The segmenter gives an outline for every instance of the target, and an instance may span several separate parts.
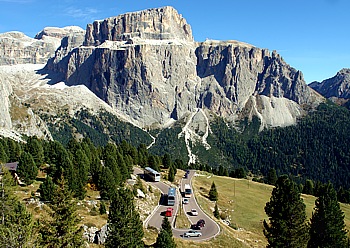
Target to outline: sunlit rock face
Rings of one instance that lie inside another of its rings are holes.
[[[294,124],[299,116],[303,114],[303,106],[309,106],[323,99],[306,85],[301,72],[291,67],[276,53],[237,41],[220,41],[208,40],[200,43],[193,41],[191,28],[184,18],[172,7],[164,7],[125,14],[88,24],[83,45],[72,49],[63,50],[63,46],[56,51],[56,56],[48,62],[46,69],[59,74],[68,85],[85,85],[100,98],[121,113],[130,117],[132,121],[143,127],[165,127],[170,121],[184,119],[201,108],[208,117],[220,116],[232,121],[247,117],[258,116],[262,124],[268,126],[282,126]]]

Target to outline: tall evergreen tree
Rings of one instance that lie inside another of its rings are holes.
[[[39,232],[41,235],[40,243],[41,247],[55,248],[74,247],[83,247],[84,242],[82,238],[83,232],[83,228],[78,226],[80,219],[76,212],[76,203],[73,199],[72,194],[67,185],[67,183],[63,177],[58,181],[58,185],[55,191],[53,201],[49,204],[50,208],[49,215],[51,218],[48,220],[42,220],[41,227]]]
[[[306,194],[313,195],[314,193],[314,188],[313,181],[311,180],[306,180],[305,184],[303,188],[303,193]]]
[[[108,232],[105,247],[109,248],[122,247],[131,247],[129,248],[138,247],[144,247],[144,244],[142,240],[144,234],[141,220],[138,213],[134,208],[133,195],[130,190],[120,188],[116,193],[112,201],[109,209],[108,222]]]
[[[41,201],[52,202],[53,200],[55,189],[56,187],[50,176],[47,176],[45,180],[39,187],[40,197]]]
[[[0,207],[1,205],[0,216],[0,247],[20,247],[25,248],[34,247],[35,236],[34,229],[34,224],[32,216],[26,208],[14,195],[12,188],[14,184],[13,178],[9,172],[4,168],[2,168],[1,184]]]
[[[101,199],[106,200],[111,199],[116,189],[116,184],[113,175],[112,171],[107,167],[103,167],[101,171],[101,173],[99,177],[98,188],[100,192],[100,195]]]
[[[164,216],[162,225],[160,233],[158,235],[156,242],[154,246],[156,248],[175,248],[176,246],[176,244],[173,237],[171,225],[168,219],[168,217]]]
[[[209,199],[212,201],[217,201],[218,199],[218,194],[215,183],[213,181],[211,187],[211,188],[209,192]]]
[[[6,163],[8,160],[8,156],[1,142],[0,144],[0,164],[2,163]]]
[[[341,247],[346,247],[347,243],[347,236],[345,228],[344,218],[344,214],[340,208],[339,202],[337,200],[337,196],[332,184],[328,183],[321,188],[319,197],[315,200],[315,211],[312,216],[311,220],[310,233],[310,239],[308,243],[308,248],[315,248],[322,247],[326,248]]]
[[[275,185],[277,180],[277,176],[276,171],[274,168],[270,168],[270,170],[269,171],[266,179],[268,184],[273,185]]]
[[[214,218],[215,216],[218,220],[220,218],[220,214],[217,203],[216,201],[215,205],[213,215],[214,213]]]
[[[28,152],[23,152],[20,157],[18,165],[17,172],[22,181],[26,184],[30,184],[36,179],[38,172],[38,168],[35,163],[31,154],[27,153]]]
[[[113,175],[115,183],[118,185],[120,185],[123,180],[122,181],[122,176],[116,160],[116,156],[113,156],[109,154],[107,154],[105,158],[104,164],[105,166],[106,167],[110,169]]]
[[[308,227],[306,220],[305,205],[300,197],[299,191],[295,183],[293,183],[287,176],[283,176],[277,179],[276,186],[272,192],[270,200],[265,207],[265,211],[269,218],[269,224],[264,219],[264,234],[268,241],[267,248],[278,247],[288,247],[297,248],[306,247],[308,240]]]
[[[9,161],[11,162],[18,161],[21,153],[21,147],[19,143],[11,139],[7,139],[7,145],[9,153]]]
[[[75,170],[77,177],[76,179],[77,187],[76,191],[74,192],[75,197],[82,199],[85,197],[86,191],[86,186],[88,181],[88,177],[89,171],[90,166],[88,157],[82,149],[78,149],[75,156],[74,160]]]
[[[33,136],[28,138],[27,143],[25,147],[25,151],[28,152],[32,156],[37,167],[40,167],[44,160],[44,150],[41,142],[37,137]]]
[[[168,179],[170,182],[174,182],[176,173],[177,171],[174,164],[171,164],[168,170]]]
[[[172,163],[170,155],[167,153],[165,154],[164,155],[162,159],[162,163],[164,167],[165,168],[167,169],[168,167],[169,169]]]

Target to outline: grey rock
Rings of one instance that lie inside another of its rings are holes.
[[[13,92],[12,85],[6,81],[1,81],[0,86],[0,118],[0,128],[10,129],[12,128],[12,124],[10,112],[10,106],[9,97],[12,93]]]
[[[83,238],[89,242],[90,243],[94,243],[95,241],[95,239],[96,233],[100,230],[96,227],[89,227],[85,225],[83,225],[83,230],[84,228],[83,234]]]
[[[106,242],[108,231],[108,224],[107,224],[103,226],[100,230],[96,232],[94,243],[99,244],[104,244]]]
[[[349,99],[350,97],[350,70],[349,68],[345,68],[341,70],[333,77],[325,80],[321,82],[312,82],[309,86],[325,97],[328,98],[334,97],[339,98]]]
[[[104,20],[95,22],[87,25],[86,34],[84,45],[89,46],[93,45],[94,46],[102,44],[105,40],[116,41],[126,41],[131,38],[138,37],[144,39],[166,40],[175,38],[189,41],[193,41],[191,28],[186,21],[174,8],[167,6],[168,7],[157,8],[136,12],[128,13],[114,17],[108,18]]]
[[[0,65],[27,64],[45,64],[49,58],[53,57],[56,49],[60,46],[62,39],[70,39],[74,47],[82,43],[85,36],[85,31],[78,27],[71,26],[73,27],[57,28],[46,28],[35,36],[35,38],[31,38],[20,32],[9,32],[0,34]]]

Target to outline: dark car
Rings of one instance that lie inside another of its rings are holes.
[[[205,225],[205,220],[201,219],[199,220],[198,221],[196,225],[199,229],[204,227]]]

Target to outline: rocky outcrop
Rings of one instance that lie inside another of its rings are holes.
[[[0,34],[0,65],[29,64],[45,64],[49,58],[53,57],[56,49],[61,45],[61,39],[63,43],[68,39],[75,41],[72,46],[75,47],[79,44],[82,44],[85,35],[85,31],[78,27],[68,27],[64,28],[46,28],[35,36],[35,38],[31,38],[20,32],[9,32]]]
[[[172,7],[163,7],[136,12],[128,13],[100,21],[96,21],[92,24],[87,25],[85,42],[84,43],[85,46],[98,46],[107,40],[112,41],[127,41],[128,39],[138,37],[144,39],[160,40],[179,39],[189,41],[193,41],[191,28],[183,17]]]
[[[312,82],[309,86],[311,87],[325,97],[328,98],[334,97],[339,98],[349,99],[350,97],[350,70],[349,68],[340,70],[334,77],[324,80],[321,82]]]
[[[194,47],[190,44],[178,41],[159,41],[155,44],[150,44],[134,37],[132,44],[128,42],[107,42],[97,47],[81,47],[73,50],[65,59],[55,64],[48,65],[47,68],[55,68],[56,72],[64,73],[64,78],[69,85],[84,84],[98,96],[105,101],[115,109],[121,111],[139,123],[147,126],[163,124],[171,118],[178,119],[187,112],[193,110],[196,106],[195,96],[196,86],[200,81],[196,74]]]
[[[200,43],[193,42],[190,26],[186,22],[171,6],[126,14],[95,22],[87,26],[84,45],[55,56],[45,67],[49,70],[61,74],[63,80],[70,85],[83,84],[120,113],[128,116],[140,126],[153,128],[165,126],[173,120],[186,120],[200,109],[205,121],[208,114],[218,115],[233,121],[245,117],[258,116],[264,125],[272,126],[289,125],[296,122],[296,118],[303,113],[303,106],[319,102],[321,97],[308,87],[303,79],[302,73],[289,66],[277,53],[255,47],[245,43],[234,41],[216,41],[210,40]],[[274,112],[278,117],[274,118]]]
[[[13,89],[11,84],[5,81],[1,80],[0,86],[0,118],[0,128],[10,129],[12,127],[12,123],[10,113],[10,106],[9,97],[12,93]],[[0,73],[1,75],[1,70]]]

